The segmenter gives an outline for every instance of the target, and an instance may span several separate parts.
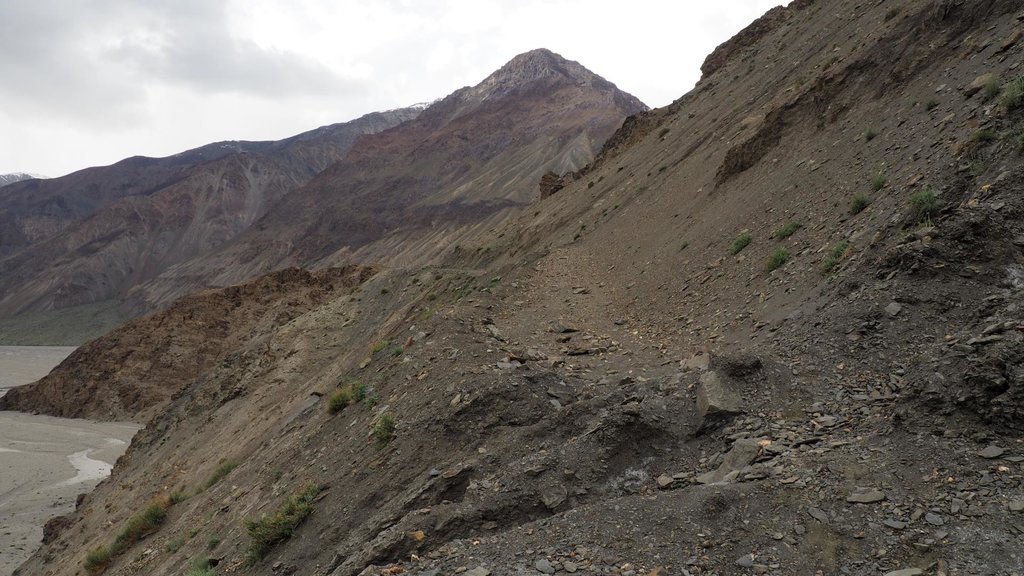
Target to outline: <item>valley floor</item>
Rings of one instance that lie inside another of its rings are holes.
[[[0,412],[0,519],[0,576],[7,576],[37,549],[42,539],[44,523],[52,517],[73,511],[78,493],[89,491],[110,473],[112,465],[125,450],[139,426],[125,423],[100,423],[11,412]],[[15,385],[30,382],[42,376],[69,354],[74,348],[62,347],[0,347],[0,393]]]

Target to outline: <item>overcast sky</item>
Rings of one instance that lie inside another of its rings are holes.
[[[460,87],[475,84],[517,54],[542,46],[580,63],[652,106],[663,106],[688,91],[699,78],[699,67],[708,52],[781,0],[719,0],[714,2],[669,0],[220,0],[0,0],[0,173],[24,171],[56,176],[90,166],[109,164],[131,155],[164,156],[217,140],[278,139],[325,124],[344,121],[372,112],[440,98]]]

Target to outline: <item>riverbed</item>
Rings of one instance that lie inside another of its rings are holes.
[[[42,540],[42,527],[49,518],[72,511],[78,494],[88,492],[109,473],[116,459],[123,454],[139,426],[132,423],[111,423],[33,415],[14,412],[0,412],[0,576],[7,576],[37,549]],[[66,347],[0,347],[0,395],[10,387],[31,382],[43,376],[75,349]]]

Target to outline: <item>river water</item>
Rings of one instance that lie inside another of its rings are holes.
[[[0,576],[7,576],[39,547],[42,536],[42,527],[49,518],[72,511],[78,494],[92,490],[98,482],[110,474],[113,463],[125,450],[139,426],[132,423],[106,423],[0,411]],[[31,382],[43,376],[75,349],[68,347],[0,347],[0,396],[13,386]]]

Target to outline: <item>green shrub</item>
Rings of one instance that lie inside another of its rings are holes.
[[[204,484],[204,489],[209,489],[230,473],[231,471],[237,467],[238,463],[231,460],[228,460],[221,462]]]
[[[689,245],[689,242],[685,240],[680,243],[679,251],[680,250],[681,251],[686,249]]]
[[[935,193],[930,188],[926,187],[911,196],[910,201],[912,215],[915,220],[922,221],[928,220],[937,214],[940,208],[939,201]]]
[[[1002,88],[1002,95],[1000,102],[1008,112],[1013,112],[1024,107],[1024,75],[1014,80],[1008,82]]]
[[[370,395],[365,398],[364,404],[371,409],[375,407],[379,402],[379,397],[376,395]]]
[[[176,552],[185,544],[186,540],[185,536],[177,536],[169,541],[166,547],[168,551],[172,553]]]
[[[404,348],[401,346],[396,345],[396,346],[392,348],[391,353],[393,357],[397,357],[401,356],[404,352]]]
[[[387,348],[390,344],[390,340],[383,340],[374,344],[372,349],[372,353],[375,354],[382,351]]]
[[[169,503],[172,505],[177,504],[186,500],[190,497],[187,491],[183,489],[172,492],[169,496]]]
[[[878,131],[873,128],[869,127],[864,133],[864,138],[866,142],[869,142],[878,136]]]
[[[216,548],[220,544],[221,540],[219,537],[212,536],[207,541],[207,549],[212,550]]]
[[[788,223],[774,232],[773,237],[777,240],[783,240],[795,234],[798,230],[802,228],[803,224],[798,221]]]
[[[730,247],[730,253],[734,255],[739,253],[751,243],[752,239],[751,235],[748,233],[744,233],[735,238]]]
[[[102,574],[113,558],[114,554],[109,546],[103,546],[88,552],[84,561],[84,568],[91,574]]]
[[[998,136],[993,130],[989,129],[982,129],[975,132],[972,136],[972,140],[979,143],[988,143],[996,140]]]
[[[926,111],[930,111],[934,109],[939,106],[939,101],[933,98],[931,98],[926,101],[924,106]]]
[[[209,558],[200,557],[194,559],[192,562],[192,566],[190,570],[187,574],[187,576],[216,576],[216,572]]]
[[[887,179],[884,173],[878,172],[871,180],[871,186],[874,192],[880,191],[883,187],[884,188],[887,182]]]
[[[348,406],[352,401],[351,389],[343,388],[336,391],[330,398],[328,402],[328,410],[330,414],[336,414]]]
[[[334,414],[338,413],[348,406],[362,401],[366,398],[367,388],[365,384],[357,381],[337,390],[330,398],[328,402],[328,409],[329,413]]]
[[[251,565],[264,558],[275,545],[290,538],[296,529],[313,511],[313,503],[320,491],[320,487],[310,483],[297,493],[286,499],[273,513],[258,520],[245,520],[245,529],[251,541],[246,551],[247,562]]]
[[[823,273],[828,274],[837,266],[846,255],[850,247],[850,243],[846,240],[842,240],[833,245],[823,262],[822,267]]]
[[[997,77],[993,76],[985,83],[982,89],[982,94],[983,100],[987,102],[996,98],[999,96],[1003,89],[1001,80]]]
[[[848,210],[850,215],[857,215],[869,206],[871,202],[870,199],[862,195],[856,195],[851,199]]]
[[[772,253],[767,264],[767,271],[770,272],[784,265],[790,258],[790,253],[784,248],[779,247],[775,249]]]
[[[884,19],[887,22],[899,15],[900,11],[898,8],[893,7],[888,10],[885,14]]]
[[[376,439],[379,446],[385,446],[396,437],[396,422],[393,417],[385,413],[378,417],[374,423],[371,430],[372,434]]]

